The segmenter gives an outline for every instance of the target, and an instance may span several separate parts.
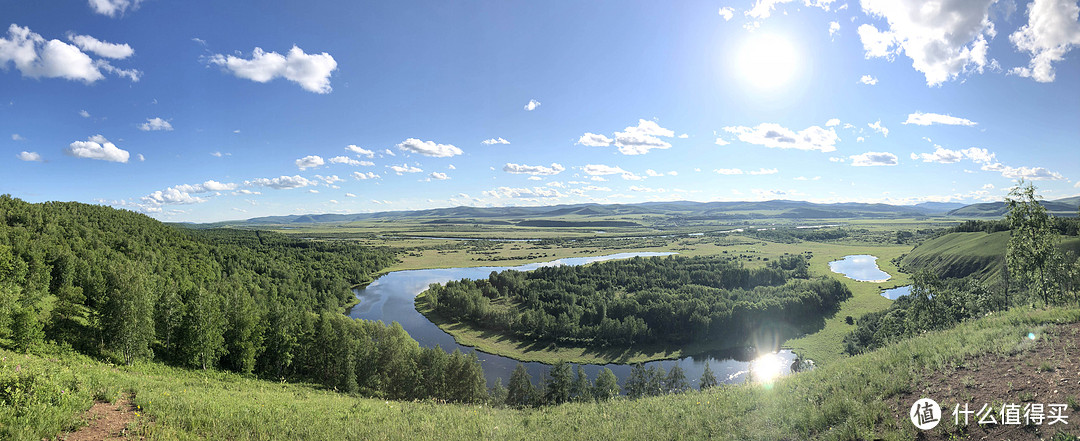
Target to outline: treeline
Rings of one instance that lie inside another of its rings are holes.
[[[967,220],[953,227],[949,228],[946,232],[979,232],[992,233],[1002,231],[1007,231],[1011,229],[1010,221],[1008,219],[992,220]],[[1076,236],[1080,235],[1080,217],[1064,217],[1050,216],[1048,219],[1048,227],[1058,234],[1065,236]]]
[[[33,205],[6,195],[0,197],[0,345],[26,351],[52,346],[57,350],[72,350],[125,363],[147,358],[202,369],[217,368],[269,378],[316,381],[330,388],[392,398],[436,398],[474,402],[486,396],[482,372],[474,355],[448,354],[440,350],[423,349],[399,327],[348,319],[340,309],[354,299],[351,286],[370,281],[372,274],[396,261],[392,251],[348,244],[297,240],[281,234],[228,229],[196,230],[171,227],[138,213],[87,204],[50,202]]]
[[[577,364],[575,371],[570,363],[560,362],[552,367],[538,386],[534,386],[533,382],[524,365],[519,364],[511,375],[508,385],[504,389],[500,379],[491,391],[492,404],[503,404],[513,407],[532,407],[546,405],[555,405],[567,402],[609,401],[621,392],[615,374],[608,368],[602,369],[594,382],[590,381],[582,366]],[[681,367],[675,364],[669,372],[659,365],[647,368],[638,362],[631,370],[622,390],[629,399],[685,392],[692,389]],[[706,364],[699,385],[701,391],[720,385],[708,364]]]
[[[759,230],[755,229],[744,232],[743,234],[752,236],[761,239],[779,243],[796,243],[800,241],[811,241],[822,242],[847,238],[851,234],[846,230],[841,228],[819,229],[778,228],[776,229],[765,229]]]
[[[809,280],[807,258],[801,255],[787,255],[771,261],[763,268],[747,268],[731,258],[718,256],[694,257],[635,258],[580,266],[545,267],[529,272],[508,271],[491,273],[487,279],[452,281],[442,285],[432,284],[422,297],[423,306],[445,318],[470,324],[475,328],[509,334],[525,340],[601,346],[625,346],[641,343],[665,343],[680,344],[704,338],[727,338],[736,346],[761,329],[792,332],[820,322],[822,316],[837,311],[839,303],[852,295],[843,284],[832,279]]]

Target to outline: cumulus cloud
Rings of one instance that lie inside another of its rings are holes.
[[[130,156],[129,152],[119,148],[114,144],[101,135],[96,135],[91,137],[86,141],[78,141],[72,142],[64,152],[70,156],[81,158],[93,159],[124,163],[128,162]]]
[[[80,116],[86,118],[90,118],[91,116],[91,115],[88,111],[84,110],[80,110],[79,113]]]
[[[318,181],[310,180],[299,175],[289,176],[282,176],[274,178],[260,178],[244,182],[249,186],[256,186],[267,187],[280,190],[285,189],[292,189],[317,185]]]
[[[239,185],[235,183],[224,183],[212,180],[208,180],[200,184],[184,184],[171,187],[151,193],[141,198],[142,202],[146,204],[150,207],[159,207],[163,205],[188,204],[201,203],[207,201],[207,198],[194,195],[213,192],[232,191],[237,189]]]
[[[828,29],[830,37],[832,37],[837,33],[838,33],[840,29],[840,25],[838,21],[832,21],[829,23],[829,27]]]
[[[748,17],[759,20],[770,17],[773,11],[776,10],[777,5],[793,2],[794,0],[757,0],[751,8],[743,13]],[[800,2],[808,7],[816,7],[824,10],[829,11],[834,0],[804,0]]]
[[[325,164],[324,158],[316,155],[310,155],[303,158],[297,159],[295,162],[296,166],[302,171],[307,169],[321,166]]]
[[[670,138],[675,136],[674,131],[662,127],[654,121],[640,119],[637,126],[626,127],[624,131],[615,133],[615,138],[614,145],[618,147],[619,152],[625,155],[635,155],[648,153],[652,149],[666,149],[671,147],[671,144],[658,137],[666,137]]]
[[[870,75],[863,75],[862,77],[861,75],[859,82],[866,85],[876,85],[878,81],[878,79]]]
[[[89,5],[94,12],[111,17],[122,16],[128,10],[132,11],[137,10],[142,0],[88,0]]]
[[[143,131],[172,131],[173,128],[170,122],[159,117],[153,118],[148,118],[147,121],[139,126],[139,129]]]
[[[611,145],[614,140],[601,134],[596,134],[587,132],[579,138],[576,144],[597,147],[606,147]]]
[[[445,180],[450,179],[448,175],[444,173],[438,172],[433,172],[429,175],[430,179],[437,180]]]
[[[352,176],[358,180],[362,180],[379,179],[379,176],[372,172],[363,173],[361,172],[353,172]]]
[[[997,35],[994,26],[989,19],[989,7],[995,0],[946,1],[929,4],[922,0],[863,0],[860,4],[867,15],[886,19],[888,29],[880,30],[872,24],[863,24],[857,29],[867,58],[883,57],[891,61],[897,55],[902,53],[911,59],[913,68],[924,74],[926,82],[929,86],[939,85],[965,72],[983,72],[984,68],[996,66],[996,62],[987,58],[988,40]]]
[[[757,170],[744,171],[744,170],[736,168],[730,168],[728,169],[714,169],[714,173],[715,172],[722,175],[741,175],[745,174],[750,175],[767,175],[774,174],[778,173],[778,169],[774,168],[770,169],[761,168]]]
[[[967,119],[934,113],[925,113],[917,111],[908,115],[907,120],[902,124],[912,124],[925,126],[935,124],[973,126],[977,123]]]
[[[833,119],[829,119],[826,123],[826,127],[834,127],[840,125],[841,121],[837,118],[831,118]]]
[[[16,155],[16,158],[23,161],[34,162],[42,162],[43,160],[39,154],[35,152],[22,151],[22,152]]]
[[[37,78],[61,78],[92,83],[104,78],[103,71],[138,81],[141,72],[133,69],[129,70],[115,68],[108,61],[100,59],[95,60],[75,46],[56,39],[47,40],[39,34],[31,32],[29,28],[10,24],[7,37],[0,37],[0,68],[6,69],[10,61],[24,77]]]
[[[849,156],[852,161],[852,166],[893,166],[898,164],[898,157],[892,153],[884,152],[867,152],[862,154]]]
[[[730,7],[721,7],[718,12],[721,17],[726,21],[730,21],[734,16],[734,12],[735,12],[734,8]]]
[[[935,151],[931,153],[911,154],[912,160],[922,160],[923,162],[954,163],[958,162],[964,159],[969,159],[975,163],[984,164],[988,164],[996,162],[996,155],[985,149],[973,147],[961,150],[951,150],[935,145]]]
[[[565,170],[563,166],[557,163],[552,163],[550,167],[542,166],[533,166],[510,163],[506,163],[503,169],[503,171],[514,174],[527,174],[537,176],[549,176],[558,174]]]
[[[888,137],[889,129],[882,125],[880,119],[874,123],[867,124],[869,128],[873,129],[875,131],[883,134],[883,136]]]
[[[323,94],[331,92],[330,77],[337,68],[337,63],[331,55],[325,52],[318,54],[307,54],[295,44],[284,56],[275,52],[266,52],[257,46],[253,51],[250,59],[229,55],[215,54],[208,59],[209,63],[221,66],[226,70],[238,77],[262,83],[278,78],[283,78],[298,84],[307,91]]]
[[[24,137],[17,133],[11,135],[11,139],[14,141],[24,141],[25,139]]]
[[[1009,39],[1019,50],[1029,53],[1031,57],[1028,67],[1018,67],[1011,69],[1009,73],[1032,78],[1039,82],[1051,82],[1055,80],[1054,62],[1062,61],[1066,53],[1080,44],[1080,7],[1075,0],[1035,0],[1028,4],[1028,23],[1010,35]]]
[[[583,167],[582,166],[582,171],[591,176],[591,179],[595,181],[605,181],[601,176],[608,175],[619,174],[624,180],[640,180],[644,178],[621,168],[616,166],[610,166],[599,164],[589,164]]]
[[[530,101],[524,106],[524,110],[528,111],[532,111],[539,107],[541,104],[540,102],[534,99],[530,99]]]
[[[374,155],[374,152],[355,145],[348,145],[345,149],[356,154],[360,156],[365,156],[371,159]]]
[[[102,57],[114,59],[124,59],[134,55],[134,50],[127,44],[117,44],[101,41],[91,36],[85,35],[68,34],[68,39],[81,49],[95,54]]]
[[[1060,173],[1054,172],[1042,167],[1012,167],[997,163],[983,165],[982,169],[988,171],[994,171],[999,172],[1005,177],[1011,179],[1040,180],[1062,180],[1066,179]]]
[[[418,167],[413,166],[406,164],[399,166],[395,165],[389,166],[391,169],[399,175],[401,175],[404,173],[419,173],[424,171]]]
[[[803,150],[817,150],[823,152],[830,152],[836,150],[835,143],[840,140],[833,129],[825,129],[818,126],[812,126],[806,129],[796,132],[774,123],[762,123],[755,127],[737,126],[724,128],[725,131],[736,135],[739,140],[752,144],[760,145],[771,148],[791,148]]]
[[[496,138],[493,138],[482,141],[482,144],[486,145],[505,144],[510,144],[510,142],[500,137]]]
[[[409,138],[397,145],[400,150],[432,157],[450,157],[463,154],[462,150],[451,144],[437,144],[432,141],[423,141],[413,138]]]
[[[373,166],[374,162],[357,160],[346,156],[336,156],[328,160],[329,163],[338,164],[344,164],[352,166]]]
[[[484,196],[499,198],[555,198],[564,197],[564,194],[555,189],[546,187],[521,188],[499,187],[499,188],[482,192]]]

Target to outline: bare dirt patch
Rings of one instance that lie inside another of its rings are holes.
[[[1040,440],[1077,439],[1066,435],[1080,435],[1080,322],[1046,328],[1037,338],[1031,347],[1010,356],[991,354],[970,357],[951,371],[927,374],[915,386],[912,393],[895,397],[890,400],[899,424],[912,427],[909,415],[912,405],[921,398],[932,398],[941,406],[941,422],[935,429],[918,432],[917,439],[936,440]],[[1060,422],[1050,425],[1048,417],[1038,425],[1024,417],[1025,410],[1043,404],[1045,415],[1050,416],[1050,404],[1065,404],[1064,415],[1068,424]],[[1004,424],[1002,409],[1010,410],[1009,405],[1020,405],[1019,425]],[[978,424],[984,404],[993,409],[993,417],[997,424]],[[964,424],[964,413],[954,416],[954,409],[963,410],[966,403],[975,414],[968,415],[968,423]]]
[[[135,410],[130,402],[130,398],[124,395],[114,403],[102,402],[96,402],[86,413],[83,417],[89,424],[74,432],[61,436],[64,441],[80,441],[123,440],[128,438],[128,425],[136,419]]]

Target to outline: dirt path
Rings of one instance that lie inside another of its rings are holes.
[[[909,415],[912,405],[921,398],[931,398],[941,406],[941,422],[936,428],[918,432],[917,439],[938,440],[968,439],[973,440],[1004,440],[1077,439],[1070,437],[1054,438],[1059,432],[1075,436],[1080,434],[1080,323],[1048,327],[1031,348],[1010,356],[988,354],[969,358],[953,371],[930,374],[915,385],[913,392],[889,400],[899,424],[913,427]],[[1060,422],[1050,425],[1048,417],[1039,424],[1025,424],[1024,410],[1043,404],[1045,416],[1050,416],[1050,404],[1066,404],[1061,414],[1066,416],[1067,425]],[[1014,404],[1019,406],[1019,424],[1004,424],[1001,409]],[[994,410],[993,417],[999,424],[979,424],[984,403]],[[953,415],[958,403],[961,411],[967,403],[969,410],[976,412],[968,416],[969,422],[964,425],[964,414]]]
[[[123,396],[114,403],[96,402],[86,413],[83,417],[89,424],[74,432],[61,436],[60,439],[67,441],[82,441],[121,440],[126,439],[127,425],[136,419],[135,411],[131,405],[129,397]]]

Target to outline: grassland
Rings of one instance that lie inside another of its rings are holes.
[[[969,276],[973,276],[987,283],[995,283],[1002,280],[1005,267],[1004,258],[1009,238],[1008,230],[994,233],[974,232],[964,232],[950,233],[928,241],[904,257],[900,264],[911,271],[923,268],[931,268],[941,277],[959,278]],[[1066,238],[1058,246],[1064,251],[1080,251],[1080,238]]]
[[[618,399],[603,403],[576,403],[536,409],[515,410],[486,406],[447,405],[428,402],[395,402],[351,396],[304,385],[258,380],[228,373],[180,369],[154,364],[113,366],[75,355],[26,355],[0,350],[0,438],[19,440],[51,438],[86,423],[79,417],[94,401],[130,395],[137,414],[129,435],[153,440],[378,439],[765,439],[915,439],[915,429],[890,401],[913,391],[913,385],[963,369],[970,358],[986,353],[1018,358],[1053,333],[1046,326],[1080,321],[1080,309],[1019,309],[962,324],[949,331],[931,333],[859,356],[843,358],[813,370],[783,378],[769,384],[746,384],[637,400]],[[1022,398],[1005,396],[1001,400],[1019,402]],[[1071,425],[1061,428],[1074,434],[1079,431]]]

